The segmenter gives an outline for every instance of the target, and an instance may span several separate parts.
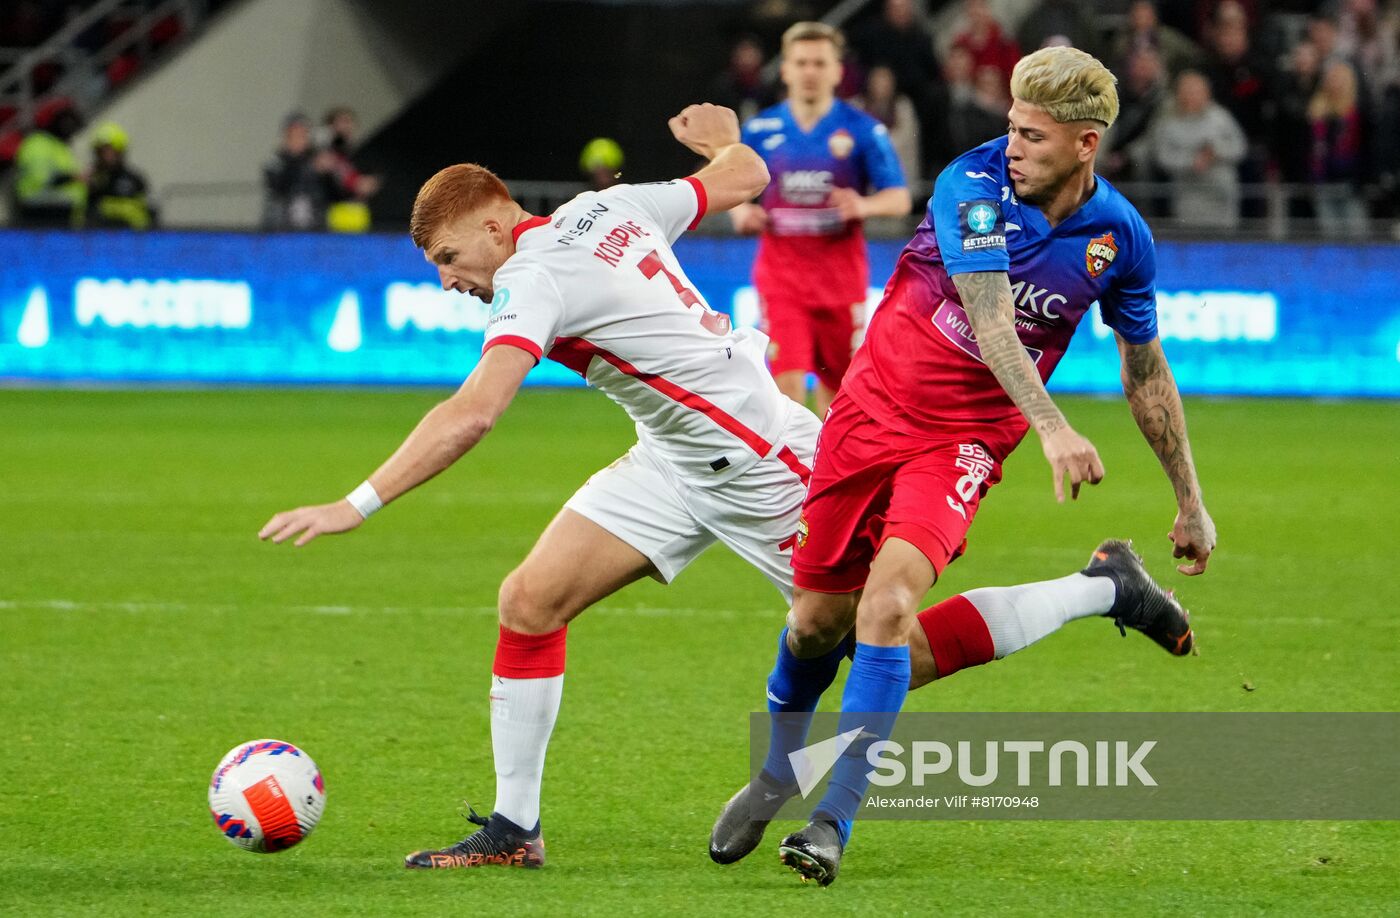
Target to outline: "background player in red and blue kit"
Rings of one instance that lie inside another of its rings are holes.
[[[876,119],[835,98],[835,90],[841,79],[844,38],[838,30],[820,22],[800,22],[789,28],[783,36],[781,74],[789,99],[760,113],[744,125],[743,141],[762,155],[773,178],[758,202],[732,211],[733,226],[741,233],[762,233],[753,272],[766,332],[771,339],[769,364],[782,393],[805,405],[808,373],[817,375],[816,413],[824,415],[848,367],[863,318],[869,276],[862,221],[869,217],[907,215],[912,203],[886,128]]]
[[[793,561],[797,592],[767,689],[771,712],[810,712],[834,678],[852,624],[856,642],[839,731],[863,727],[862,740],[887,737],[909,688],[1019,650],[1075,618],[1102,614],[1143,632],[1174,654],[1190,653],[1194,640],[1184,609],[1152,580],[1125,541],[1105,541],[1082,571],[1041,583],[973,590],[914,615],[919,603],[947,564],[960,554],[980,499],[1000,478],[1002,461],[1033,426],[1052,469],[1056,499],[1063,500],[1066,474],[1074,498],[1083,482],[1097,483],[1105,472],[1094,446],[1071,428],[1043,386],[1094,300],[1119,340],[1124,388],[1134,416],[1174,488],[1178,511],[1170,535],[1184,575],[1203,573],[1217,538],[1195,473],[1179,394],[1156,333],[1154,245],[1147,227],[1130,203],[1092,171],[1100,138],[1119,111],[1114,78],[1095,58],[1072,48],[1048,48],[1022,59],[1013,73],[1008,135],[963,154],[939,176],[926,219],[904,253],[823,428]],[[810,824],[779,846],[785,864],[826,885],[834,878],[866,785],[865,741],[840,758]],[[762,773],[727,804],[710,843],[716,860],[735,860],[756,846],[773,806],[797,792],[786,754],[805,742],[805,718],[774,718],[772,744]]]

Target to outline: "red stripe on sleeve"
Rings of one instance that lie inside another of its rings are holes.
[[[485,342],[482,352],[483,356],[492,348],[498,345],[507,345],[519,348],[532,355],[537,364],[542,356],[542,348],[531,340],[520,336],[508,335],[501,335]]]
[[[810,483],[811,471],[788,446],[783,445],[777,453],[777,458],[790,468],[799,478],[804,486]]]
[[[684,180],[691,184],[696,194],[697,200],[697,213],[687,228],[687,230],[695,230],[707,212],[708,204],[707,194],[702,182],[694,176],[687,176]]]
[[[548,357],[587,379],[588,368],[594,355],[593,351],[584,346],[581,338],[556,338]]]

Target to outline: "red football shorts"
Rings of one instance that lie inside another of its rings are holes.
[[[896,432],[876,422],[848,397],[838,397],[823,424],[792,561],[795,585],[804,590],[844,594],[864,587],[872,560],[886,539],[897,537],[914,545],[928,558],[938,575],[965,550],[967,533],[984,493],[1001,479],[1001,465],[976,439],[960,439],[956,430],[933,431],[925,438]]]
[[[791,371],[814,373],[822,384],[832,391],[837,390],[850,364],[854,350],[858,318],[863,318],[865,303],[815,304],[796,299],[760,294],[760,303],[763,331],[770,337],[769,360],[770,371],[776,376]]]

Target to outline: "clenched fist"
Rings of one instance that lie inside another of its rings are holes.
[[[701,103],[688,106],[667,122],[676,139],[693,151],[707,159],[712,159],[719,148],[740,142],[741,136],[737,114],[731,109],[709,103]]]

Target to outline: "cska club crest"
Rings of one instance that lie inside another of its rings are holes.
[[[850,156],[853,151],[855,144],[853,136],[845,129],[839,129],[828,138],[828,147],[830,152],[835,158],[844,160]]]
[[[1089,273],[1092,277],[1097,278],[1103,274],[1113,262],[1119,251],[1111,232],[1090,240],[1086,249],[1086,266]]]

